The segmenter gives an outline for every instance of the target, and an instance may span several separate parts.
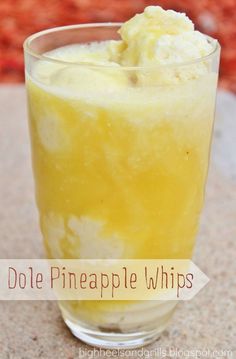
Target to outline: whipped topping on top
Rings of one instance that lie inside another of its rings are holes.
[[[187,31],[194,31],[194,26],[191,20],[183,13],[179,13],[172,10],[165,10],[158,6],[150,6],[145,8],[144,12],[136,15],[132,18],[123,24],[123,25],[119,31],[123,40],[127,43],[135,38],[140,36],[144,37],[148,36],[152,34],[157,39],[164,34],[169,34],[173,35],[181,33]]]
[[[135,16],[124,24],[119,31],[122,39],[125,45],[125,49],[121,55],[121,64],[129,66],[139,66],[161,64],[166,64],[184,62],[205,56],[213,50],[212,44],[210,44],[205,36],[199,32],[194,30],[194,24],[185,14],[176,12],[172,10],[164,10],[158,6],[150,6],[145,9],[143,13]]]
[[[58,48],[45,54],[47,57],[75,64],[52,63],[45,61],[39,61],[34,67],[35,78],[41,80],[46,84],[69,88],[74,91],[80,90],[89,91],[94,88],[98,88],[111,91],[119,91],[128,86],[149,86],[174,84],[198,78],[211,70],[211,62],[204,60],[193,64],[194,60],[203,58],[214,50],[216,44],[216,40],[209,41],[207,37],[198,31],[194,30],[194,24],[185,14],[163,9],[159,6],[150,6],[145,8],[144,12],[136,15],[122,25],[119,31],[121,39],[96,42],[85,44],[76,44]],[[163,65],[185,64],[189,62],[189,66],[180,66],[163,68]],[[77,63],[90,65],[96,68],[75,66]],[[130,72],[124,70],[125,66],[135,68]]]

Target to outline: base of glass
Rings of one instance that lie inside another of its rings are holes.
[[[65,322],[74,336],[92,346],[107,349],[127,349],[138,348],[153,342],[158,339],[161,334],[167,327],[175,309],[177,303],[173,301],[148,301],[129,303],[115,303],[112,308],[107,303],[107,308],[103,306],[96,312],[91,311],[92,307],[81,306],[82,303],[70,302],[65,301],[59,303],[60,308]]]
[[[114,331],[91,330],[82,326],[81,324],[75,323],[67,319],[64,320],[66,324],[72,333],[75,337],[92,346],[100,348],[109,349],[130,349],[139,348],[155,341],[160,337],[162,331],[166,328],[167,324],[164,326],[156,328],[155,330],[130,333],[122,333]]]

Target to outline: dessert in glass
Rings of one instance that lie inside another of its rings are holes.
[[[24,46],[33,168],[35,180],[36,199],[40,217],[40,224],[48,258],[96,259],[189,259],[192,255],[203,199],[208,166],[214,115],[220,47],[217,41],[194,30],[194,25],[185,15],[170,10],[166,11],[157,6],[152,6],[123,24],[115,23],[75,25],[47,30],[33,35],[27,39]],[[155,340],[166,327],[176,306],[175,301],[63,301],[59,303],[64,320],[75,336],[92,345],[108,348],[124,348],[137,347]]]

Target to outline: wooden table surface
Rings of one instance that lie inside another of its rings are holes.
[[[233,356],[220,356],[224,358],[236,358],[236,99],[232,94],[220,92],[218,98],[216,127],[215,125],[212,157],[207,189],[206,203],[203,214],[194,259],[195,263],[210,277],[210,282],[192,301],[180,303],[170,327],[165,331],[160,339],[145,349],[151,350],[160,348],[165,349],[172,348],[180,350],[234,350]],[[25,91],[23,85],[0,86],[0,235],[0,258],[39,258],[43,256],[42,240],[39,232],[33,194],[33,183],[31,170],[29,142],[27,123]],[[62,321],[56,302],[39,301],[35,302],[13,302],[1,301],[0,306],[0,359],[74,359],[91,356],[90,348],[73,337]],[[138,354],[126,353],[126,358],[136,358]],[[100,352],[100,357],[109,357],[109,353]]]

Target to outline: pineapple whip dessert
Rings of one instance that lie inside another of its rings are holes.
[[[136,259],[161,258],[191,258],[204,192],[214,111],[214,102],[217,77],[211,70],[208,58],[203,61],[193,61],[213,53],[216,44],[194,29],[193,23],[183,14],[152,6],[122,25],[119,31],[121,39],[65,46],[46,53],[40,60],[34,63],[27,77],[34,174],[36,183],[36,195],[42,231],[48,256],[52,258],[132,258]],[[122,330],[131,330],[142,321],[155,323],[165,321],[174,307],[173,302],[163,303],[141,302],[120,302],[70,301],[61,304],[65,316],[102,327],[118,327]]]

